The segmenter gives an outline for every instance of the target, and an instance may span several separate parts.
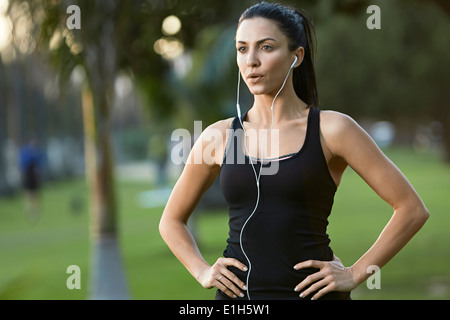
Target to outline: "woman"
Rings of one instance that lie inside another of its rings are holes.
[[[369,277],[368,268],[374,265],[381,268],[401,249],[422,226],[428,218],[428,211],[413,188],[395,165],[388,160],[365,131],[349,117],[341,113],[319,110],[313,63],[313,28],[311,22],[297,10],[276,4],[260,3],[246,10],[241,16],[236,33],[237,63],[241,74],[255,100],[252,108],[242,116],[217,122],[207,128],[195,144],[183,172],[175,186],[163,214],[160,224],[161,235],[172,251],[204,288],[218,287],[216,299],[350,299],[350,292]],[[330,241],[326,233],[327,219],[331,211],[334,195],[346,166],[352,167],[382,199],[392,206],[394,214],[372,247],[350,267],[344,267],[328,245]],[[222,191],[229,205],[230,229],[227,248],[213,266],[209,265],[202,257],[194,240],[186,226],[189,217],[202,195],[219,174]],[[193,162],[193,154],[203,154],[207,151],[214,150],[211,161]],[[269,165],[276,164],[276,170],[264,175],[263,159],[270,159]],[[252,144],[249,133],[261,130],[266,134]],[[211,141],[207,137],[218,130],[223,138]],[[246,160],[239,163],[239,155]]]

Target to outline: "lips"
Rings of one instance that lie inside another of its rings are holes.
[[[247,80],[253,83],[260,81],[263,77],[263,75],[258,73],[251,73],[247,75]]]

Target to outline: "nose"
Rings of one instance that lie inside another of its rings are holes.
[[[257,54],[256,50],[249,50],[247,57],[247,66],[250,67],[256,67],[260,65],[260,61]]]

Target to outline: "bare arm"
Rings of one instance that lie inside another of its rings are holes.
[[[306,285],[316,282],[302,294],[306,296],[312,292],[321,288],[314,298],[317,298],[330,291],[347,291],[353,289],[370,276],[366,271],[369,266],[375,265],[381,268],[398,253],[423,225],[429,216],[427,209],[414,189],[402,173],[382,152],[366,132],[349,117],[335,112],[323,112],[321,124],[326,147],[331,152],[333,157],[353,168],[377,194],[393,208],[393,215],[372,247],[350,268],[343,268],[341,261],[328,263],[317,261],[306,261],[296,265],[296,268],[315,267],[320,268],[320,271],[308,277],[295,288],[300,292]]]
[[[218,141],[224,137],[221,133],[210,141],[212,131],[225,133],[223,121],[222,122],[217,125],[207,128],[195,143],[188,158],[184,169],[173,190],[165,208],[160,223],[159,228],[161,235],[174,254],[195,278],[206,288],[218,287],[230,296],[241,295],[241,291],[236,286],[243,288],[245,284],[225,267],[232,265],[244,270],[245,266],[237,260],[229,258],[219,258],[212,267],[203,258],[194,239],[187,227],[188,220],[204,192],[209,188],[216,178],[220,170],[220,158],[223,154],[224,141]],[[214,150],[205,155],[205,149]]]

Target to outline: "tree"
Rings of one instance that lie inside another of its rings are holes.
[[[55,36],[65,34],[65,45],[56,43],[56,50],[52,57],[55,64],[59,71],[63,81],[67,79],[76,65],[82,65],[87,79],[82,88],[82,101],[85,142],[86,177],[88,182],[91,205],[90,234],[92,246],[91,293],[91,299],[127,299],[129,296],[119,251],[117,219],[117,208],[113,170],[113,154],[110,139],[112,129],[111,116],[111,108],[114,97],[114,82],[119,69],[119,56],[120,52],[115,41],[115,20],[120,3],[115,1],[77,1],[77,7],[82,8],[82,29],[70,29],[66,27],[68,5],[51,5],[52,2],[46,2],[43,8],[35,7],[34,12],[45,9],[45,16],[40,29],[40,43],[49,45]]]
[[[56,2],[49,0],[15,0],[10,2],[10,12],[18,16],[17,23],[21,18],[32,22],[34,28],[29,41],[34,41],[39,52],[49,58],[58,74],[62,88],[67,83],[75,67],[81,65],[86,77],[82,89],[82,103],[85,139],[86,178],[88,183],[91,203],[90,235],[92,246],[91,285],[91,299],[118,299],[129,298],[120,256],[118,237],[117,209],[113,168],[113,154],[110,139],[112,127],[111,120],[111,107],[114,97],[114,81],[119,71],[128,72],[140,90],[155,122],[170,118],[178,110],[174,93],[178,88],[179,82],[170,80],[171,63],[155,53],[154,46],[156,40],[161,37],[161,24],[164,18],[170,14],[177,14],[183,19],[183,29],[176,37],[183,42],[186,49],[195,45],[196,34],[208,24],[215,24],[228,18],[223,12],[230,12],[230,7],[243,5],[237,1],[231,6],[227,3],[221,2],[205,5],[193,0],[176,3],[164,0],[147,1],[143,0],[135,1],[116,0],[100,1],[85,0]]]
[[[363,10],[351,16],[333,13],[316,26],[319,42],[317,68],[319,87],[319,95],[324,108],[333,108],[360,118],[364,117],[395,122],[412,136],[417,124],[426,124],[432,121],[440,121],[444,130],[444,160],[450,161],[450,114],[448,88],[450,79],[447,71],[450,66],[447,57],[450,53],[450,46],[444,44],[449,42],[446,36],[450,31],[449,19],[440,8],[432,3],[420,1],[405,1],[401,2],[377,1],[381,9],[381,30],[371,30],[366,27],[366,19],[370,16]]]
[[[111,106],[114,95],[113,87],[115,78],[119,69],[118,53],[114,39],[115,19],[119,5],[118,1],[77,1],[78,7],[82,7],[83,22],[82,27],[90,31],[82,33],[82,29],[68,29],[66,23],[69,16],[67,10],[69,3],[57,3],[50,1],[12,1],[10,5],[10,12],[23,18],[32,20],[35,28],[32,36],[40,52],[49,57],[59,75],[62,85],[66,84],[75,66],[82,66],[86,75],[86,80],[83,86],[82,103],[84,120],[86,176],[91,197],[91,213],[90,234],[92,246],[91,299],[125,299],[129,298],[120,256],[118,243],[117,212],[113,171],[113,155],[110,141],[111,127]]]

